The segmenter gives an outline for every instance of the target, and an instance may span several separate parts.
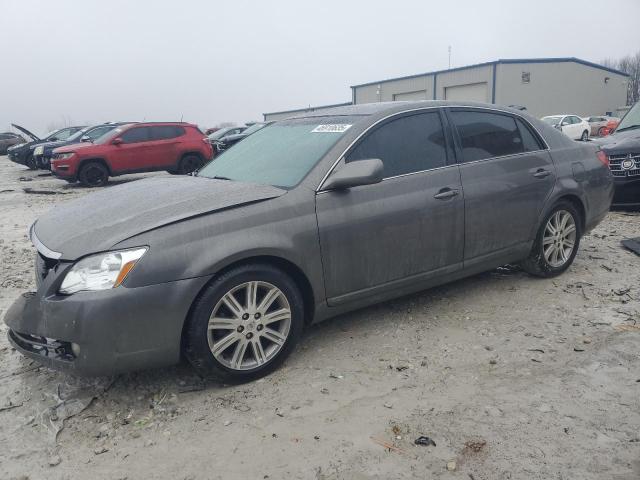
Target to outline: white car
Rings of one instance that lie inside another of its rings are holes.
[[[591,127],[589,123],[576,115],[555,115],[551,116],[546,116],[542,118],[542,120],[560,130],[569,137],[574,140],[580,140],[584,141],[588,140],[591,129]]]

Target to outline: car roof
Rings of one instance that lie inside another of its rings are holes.
[[[489,109],[522,115],[522,111],[505,106],[475,102],[445,101],[447,100],[423,100],[421,101],[402,101],[382,102],[363,104],[341,106],[319,111],[300,114],[287,118],[305,118],[339,116],[368,116],[382,114],[388,114],[416,109],[435,107],[467,107]]]

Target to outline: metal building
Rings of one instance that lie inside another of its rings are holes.
[[[351,105],[351,102],[347,102],[345,103],[317,106],[291,110],[275,112],[263,113],[264,121],[274,121],[305,113],[321,111],[322,110]]]
[[[544,59],[505,59],[462,67],[366,83],[352,86],[352,101],[357,104],[383,101],[428,99],[441,100],[474,101],[504,105],[517,105],[525,107],[529,113],[537,117],[559,113],[571,113],[583,116],[610,113],[615,114],[617,109],[626,106],[628,75],[620,71],[576,58],[548,58]]]
[[[352,86],[352,103],[356,104],[386,101],[415,100],[443,100],[474,101],[504,105],[515,105],[525,107],[528,113],[538,117],[561,113],[576,114],[581,116],[615,114],[626,105],[628,76],[623,72],[577,58],[545,58],[541,59],[504,59],[473,65],[371,82]],[[331,108],[336,104],[263,114],[266,121],[276,120],[303,113]]]

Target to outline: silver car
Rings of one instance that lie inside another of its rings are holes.
[[[189,177],[158,177],[114,187],[56,207],[36,221],[29,232],[36,251],[37,291],[22,294],[5,315],[10,342],[24,354],[50,366],[84,374],[104,374],[174,364],[184,355],[203,376],[224,380],[246,381],[269,373],[287,358],[307,325],[362,307],[515,262],[533,275],[552,278],[571,266],[582,236],[605,217],[611,202],[614,184],[604,156],[592,145],[573,142],[560,132],[522,112],[490,105],[443,102],[392,102],[343,107],[277,122],[254,133]]]

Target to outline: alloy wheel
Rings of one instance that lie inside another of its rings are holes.
[[[545,259],[550,266],[556,268],[562,267],[571,257],[575,247],[576,237],[576,225],[575,220],[572,214],[565,210],[558,210],[548,219],[545,229],[543,239],[543,252]]]
[[[249,281],[236,286],[223,295],[214,308],[208,322],[208,342],[211,353],[224,366],[233,370],[249,370],[262,366],[274,358],[283,347],[288,337],[291,325],[291,307],[284,293],[277,287],[267,282],[259,281]]]

